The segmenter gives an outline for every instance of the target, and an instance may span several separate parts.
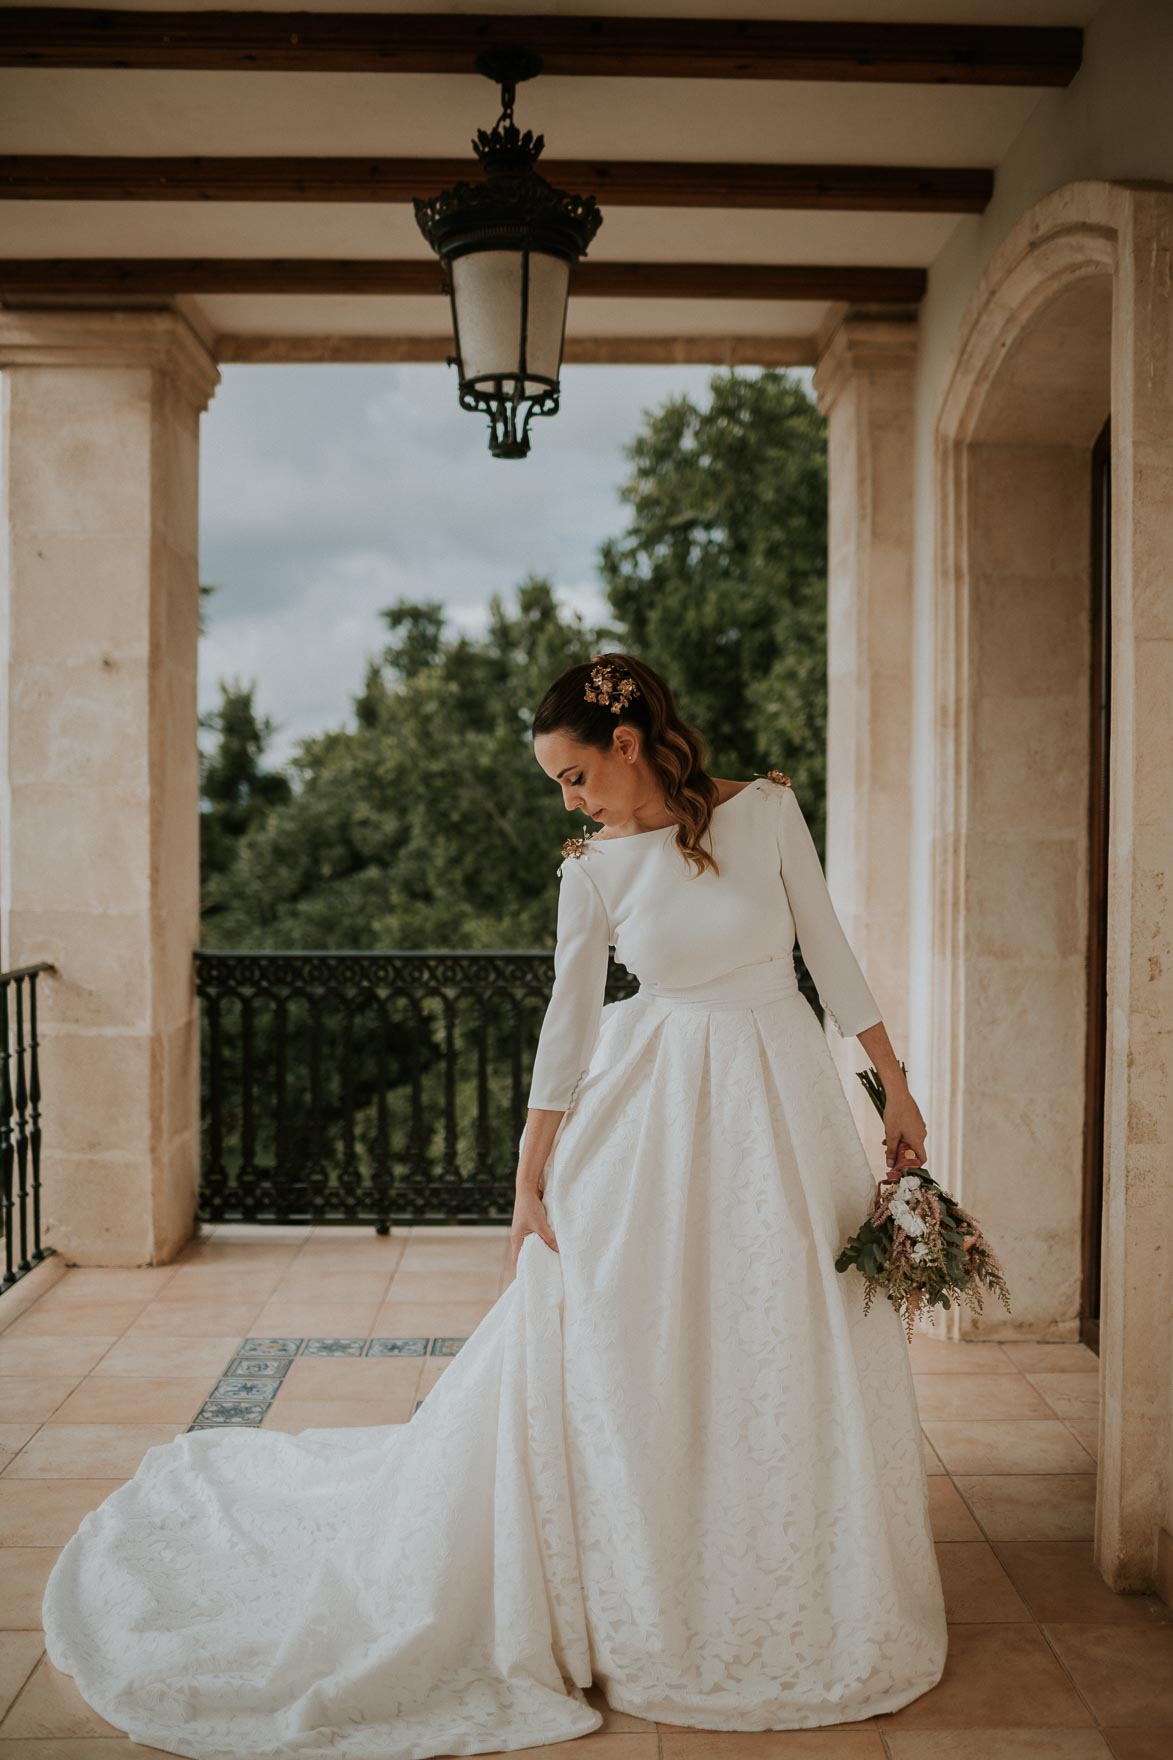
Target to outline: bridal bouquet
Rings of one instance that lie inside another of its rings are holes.
[[[864,1313],[868,1313],[877,1289],[883,1292],[903,1318],[909,1343],[917,1313],[938,1305],[949,1309],[952,1300],[963,1300],[973,1311],[982,1312],[982,1288],[995,1290],[1009,1312],[1010,1303],[1003,1273],[978,1223],[922,1167],[880,1182],[862,1227],[852,1236],[834,1263],[839,1273],[857,1265],[866,1282]],[[856,1074],[882,1117],[886,1101],[885,1089],[874,1067]]]

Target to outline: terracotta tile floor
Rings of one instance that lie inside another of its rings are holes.
[[[513,1274],[505,1229],[404,1229],[382,1238],[365,1229],[255,1228],[234,1225],[207,1230],[173,1265],[139,1270],[67,1269],[51,1259],[0,1301],[0,1760],[108,1760],[148,1752],[97,1717],[44,1656],[39,1620],[43,1583],[59,1550],[86,1512],[133,1472],[145,1449],[196,1423],[248,1421],[272,1428],[405,1422]],[[589,1695],[607,1718],[597,1734],[524,1754],[605,1760],[1031,1760],[1167,1760],[1173,1753],[1173,1611],[1154,1596],[1115,1595],[1092,1567],[1098,1391],[1097,1359],[1080,1344],[947,1344],[919,1331],[912,1346],[934,1526],[950,1621],[950,1655],[941,1684],[896,1714],[832,1729],[735,1735],[656,1725],[608,1709],[596,1688]]]

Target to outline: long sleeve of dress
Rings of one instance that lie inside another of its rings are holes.
[[[535,1054],[528,1103],[529,1108],[567,1110],[579,1081],[588,1066],[600,1025],[609,957],[609,929],[605,908],[596,886],[585,869],[582,858],[566,857],[558,870],[560,879],[555,956],[555,978]]]
[[[842,1036],[848,1038],[881,1021],[882,1016],[854,954],[832,902],[813,838],[792,787],[780,786],[781,801],[777,823],[780,870],[788,898],[803,959],[815,983],[821,1003]]]

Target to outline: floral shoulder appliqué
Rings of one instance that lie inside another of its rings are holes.
[[[590,836],[585,834],[577,837],[571,837],[565,840],[562,846],[562,854],[564,858],[579,858],[589,846]]]
[[[767,779],[784,786],[792,786],[792,784],[790,776],[777,769],[772,769],[765,773]]]

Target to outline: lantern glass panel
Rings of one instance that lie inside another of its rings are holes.
[[[467,380],[517,376],[521,365],[522,253],[514,251],[476,251],[458,256],[450,265],[459,332],[462,376]],[[528,370],[550,381],[558,380],[565,312],[569,286],[569,265],[565,260],[540,252],[532,252],[529,261],[529,306],[526,333]],[[523,395],[538,395],[544,387],[539,380],[527,378]]]

